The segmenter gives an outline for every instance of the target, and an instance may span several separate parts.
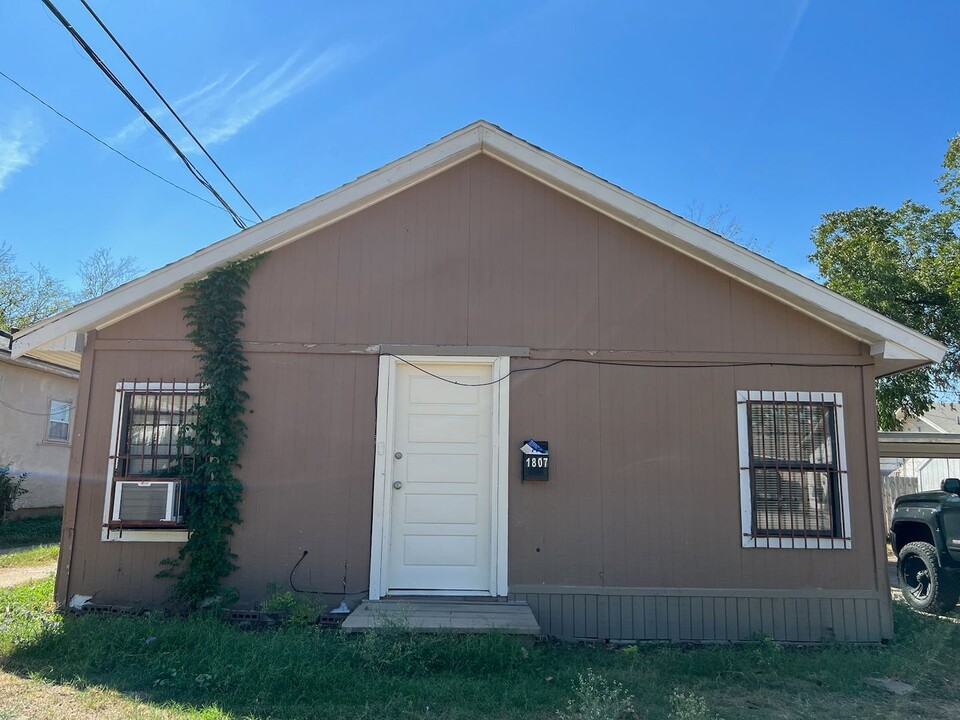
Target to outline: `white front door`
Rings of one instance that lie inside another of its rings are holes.
[[[378,465],[383,514],[379,583],[374,577],[377,568],[371,567],[371,597],[392,593],[498,594],[498,532],[505,529],[498,521],[500,478],[499,445],[501,388],[491,383],[498,368],[497,359],[442,358],[418,359],[413,366],[390,357],[388,405],[378,424]],[[386,443],[379,443],[384,429],[389,435]],[[378,542],[375,506],[374,545]]]

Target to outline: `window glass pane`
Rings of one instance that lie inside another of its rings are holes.
[[[69,437],[69,424],[60,422],[50,422],[48,429],[48,440],[66,441]]]
[[[169,392],[136,392],[128,394],[126,404],[128,409],[126,426],[121,439],[120,458],[118,469],[120,475],[167,475],[176,474],[180,453],[178,442],[182,426],[195,420],[194,408],[199,401],[199,395],[195,393]],[[192,448],[183,448],[186,456],[192,452]]]
[[[69,439],[69,427],[71,404],[63,401],[51,400],[49,408],[49,417],[47,429],[47,440],[66,441]]]
[[[834,520],[839,517],[839,477],[836,454],[836,406],[830,402],[786,401],[751,401],[748,406],[754,532],[761,535],[789,537],[818,536],[833,537],[839,533]]]
[[[50,403],[50,422],[69,423],[70,417],[71,404],[70,403],[53,400]]]
[[[751,449],[754,460],[778,460],[790,463],[811,463],[832,465],[834,461],[834,451],[832,439],[832,415],[834,406],[830,404],[812,403],[752,402],[750,406]]]
[[[791,536],[821,534],[829,536],[833,534],[833,495],[829,473],[764,469],[756,469],[754,475],[754,502],[755,528],[758,533]]]

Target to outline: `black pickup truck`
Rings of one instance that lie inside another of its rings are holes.
[[[918,610],[934,613],[946,612],[955,607],[960,597],[960,478],[949,478],[942,481],[940,491],[915,493],[899,497],[895,500],[889,539],[892,547],[898,558],[897,571],[899,584],[906,602]]]

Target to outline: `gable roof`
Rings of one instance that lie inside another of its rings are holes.
[[[960,402],[935,403],[932,408],[919,417],[911,417],[906,420],[900,432],[921,432],[926,433],[933,432],[937,433],[956,434],[960,435]]]
[[[13,355],[72,354],[79,367],[80,334],[93,329],[101,329],[178,293],[185,283],[199,279],[227,262],[281,247],[398,193],[479,154],[487,155],[686,255],[744,283],[870,346],[880,374],[890,374],[940,361],[947,349],[941,344],[761,256],[598,177],[487,122],[480,120],[351,182],[88,301],[23,330],[15,336]]]

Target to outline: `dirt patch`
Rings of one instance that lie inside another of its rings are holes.
[[[167,710],[145,704],[118,692],[96,687],[80,689],[33,679],[29,680],[0,670],[0,718],[29,718],[33,720],[60,720],[64,718],[75,718],[79,720],[124,720],[131,718],[150,720],[183,717],[184,713]]]
[[[57,563],[51,563],[37,566],[6,568],[0,568],[0,588],[9,588],[43,578],[56,572]]]

